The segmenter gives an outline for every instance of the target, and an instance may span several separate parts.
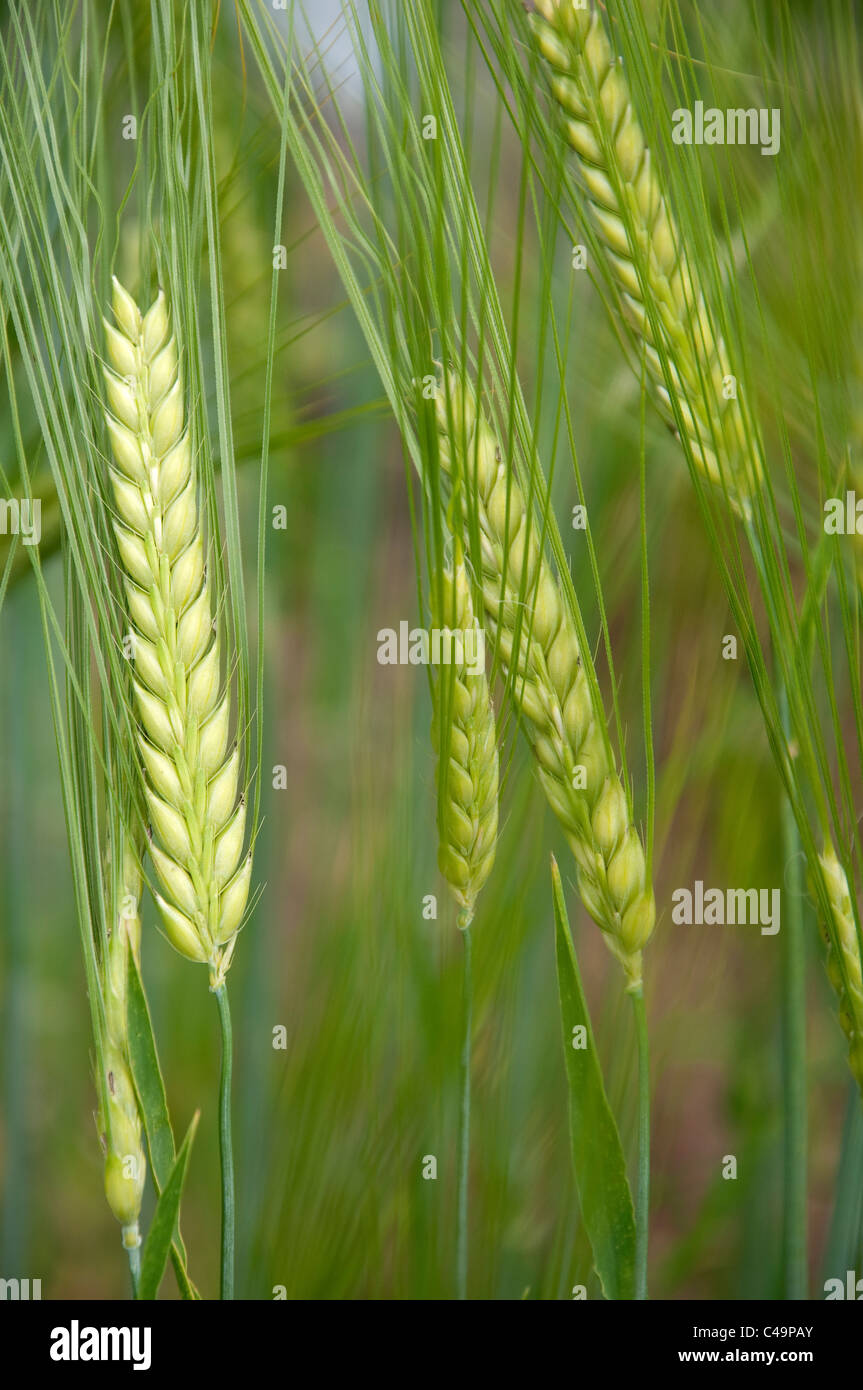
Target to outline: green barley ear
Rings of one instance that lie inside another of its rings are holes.
[[[581,899],[624,969],[631,992],[642,983],[642,950],[654,929],[655,905],[640,837],[632,823],[626,797],[593,706],[586,668],[589,656],[581,651],[571,616],[542,550],[540,539],[518,484],[503,462],[501,450],[468,385],[451,368],[435,399],[441,468],[461,502],[461,520],[467,535],[477,523],[482,561],[481,588],[487,628],[504,665],[509,693],[517,708],[536,760],[538,777],[574,853]]]
[[[162,291],[145,315],[115,278],[113,285],[114,327],[106,322],[108,427],[115,464],[110,473],[116,508],[115,529],[134,641],[134,691],[140,727],[138,736],[150,822],[150,854],[163,894],[155,894],[168,939],[183,956],[209,966],[212,989],[223,981],[247,904],[252,866],[251,850],[244,858],[245,801],[238,797],[239,752],[228,748],[230,717],[229,687],[222,680],[219,637],[209,590],[191,438],[186,424],[177,343],[171,332],[167,302]]]
[[[863,973],[858,936],[847,878],[832,846],[828,844],[819,858],[831,909],[833,932],[829,932],[822,922],[822,934],[826,948],[826,964],[828,976],[839,1001],[839,1020],[849,1046],[849,1066],[863,1095]]]
[[[103,968],[102,989],[105,1013],[103,1110],[100,1119],[106,1147],[105,1170],[105,1192],[110,1209],[122,1226],[123,1244],[129,1250],[140,1245],[139,1218],[146,1173],[146,1162],[142,1142],[142,1123],[129,1065],[127,997],[127,979],[129,952],[139,961],[141,926],[139,912],[141,876],[131,848],[127,846],[123,858],[119,902],[113,915]]]
[[[462,930],[471,926],[477,897],[489,876],[495,858],[498,823],[499,764],[494,714],[484,664],[484,634],[475,617],[463,556],[457,543],[453,566],[441,574],[441,606],[434,623],[449,645],[453,664],[438,668],[433,684],[432,742],[438,757],[438,864],[461,908],[458,924]]]
[[[745,516],[751,510],[747,499],[760,482],[760,461],[748,446],[739,400],[723,398],[723,382],[731,373],[725,345],[713,328],[704,297],[698,288],[636,116],[624,74],[613,53],[598,13],[586,7],[577,8],[568,0],[535,0],[538,12],[529,16],[539,49],[552,70],[551,91],[562,112],[567,139],[576,154],[594,228],[606,252],[606,261],[617,287],[623,312],[642,347],[658,403],[666,419],[677,429],[670,388],[697,467],[715,484],[724,485],[734,509]]]

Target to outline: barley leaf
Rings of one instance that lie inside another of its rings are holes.
[[[174,1164],[175,1144],[167,1106],[167,1100],[156,1048],[148,1006],[139,969],[133,953],[129,952],[128,995],[129,1060],[146,1132],[154,1184],[157,1194],[163,1193]],[[177,1226],[172,1249],[172,1260],[181,1294],[184,1299],[195,1299],[199,1296],[188,1276],[186,1251]]]
[[[192,1143],[197,1127],[200,1112],[196,1111],[161,1193],[143,1250],[139,1291],[139,1298],[143,1300],[154,1300],[163,1276],[178,1220],[180,1202],[184,1185]]]
[[[149,1010],[138,966],[130,952],[129,961],[129,992],[128,996],[130,1064],[146,1130],[151,1163],[155,1182],[160,1192],[164,1187],[175,1158],[175,1145],[168,1112],[166,1095],[155,1044]]]
[[[552,856],[552,881],[556,931],[556,950],[561,1018],[569,1095],[571,1150],[582,1218],[592,1248],[594,1264],[606,1298],[617,1301],[634,1298],[635,1228],[633,1205],[619,1133],[607,1099],[570,930],[559,870]],[[584,1028],[584,1047],[574,1047],[575,1028]]]

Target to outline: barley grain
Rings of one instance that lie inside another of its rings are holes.
[[[236,745],[229,752],[230,690],[222,684],[219,635],[212,611],[190,433],[186,427],[177,343],[170,330],[168,309],[162,292],[144,316],[116,279],[112,290],[116,328],[105,322],[108,364],[104,374],[110,411],[105,414],[116,466],[110,472],[116,506],[115,530],[134,637],[134,688],[140,727],[138,736],[150,822],[150,855],[164,893],[156,895],[167,937],[181,955],[209,966],[212,989],[224,980],[248,898],[253,856],[244,854],[245,798],[237,796],[240,761]]]
[[[477,896],[488,878],[494,862],[498,822],[498,792],[499,770],[495,720],[486,674],[470,657],[484,651],[482,631],[475,617],[461,547],[457,542],[453,566],[442,574],[442,605],[435,617],[435,627],[448,629],[458,644],[452,666],[437,668],[433,685],[432,741],[438,757],[438,798],[439,866],[460,906],[459,928],[468,929],[473,918]]]
[[[829,930],[822,921],[822,933],[825,944],[827,973],[839,1001],[839,1020],[849,1046],[849,1065],[856,1081],[863,1094],[863,972],[857,930],[847,877],[832,845],[827,844],[819,859],[831,909],[833,931]]]
[[[577,155],[594,228],[605,247],[606,260],[619,291],[622,308],[642,347],[658,403],[667,420],[676,428],[675,403],[696,465],[715,484],[723,483],[737,512],[748,515],[748,497],[761,478],[757,453],[748,448],[739,400],[724,397],[724,384],[732,373],[723,339],[714,330],[704,297],[698,288],[636,116],[622,67],[615,59],[599,15],[589,8],[577,8],[567,0],[535,0],[538,13],[530,15],[538,47],[552,69],[551,90],[564,115],[567,140]],[[664,371],[660,348],[665,352],[668,374]]]
[[[640,838],[631,821],[627,800],[594,709],[586,668],[589,656],[581,651],[572,619],[542,551],[538,535],[518,485],[506,467],[490,427],[478,409],[472,389],[451,369],[436,397],[441,465],[451,484],[456,484],[466,534],[470,529],[469,517],[478,525],[482,559],[478,577],[488,629],[508,675],[508,688],[520,714],[537,763],[538,776],[551,806],[562,825],[575,858],[581,899],[625,969],[629,988],[635,992],[642,983],[642,952],[655,924],[655,906]]]

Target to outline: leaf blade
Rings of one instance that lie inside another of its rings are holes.
[[[154,1180],[159,1190],[163,1188],[174,1162],[175,1154],[174,1140],[168,1112],[166,1092],[158,1059],[149,1010],[138,965],[132,952],[129,953],[127,1009],[128,1013],[129,1055],[131,1068],[145,1126]]]
[[[143,1250],[139,1294],[140,1300],[155,1300],[164,1273],[174,1238],[192,1144],[201,1112],[196,1111],[158,1200],[156,1208]]]
[[[156,1047],[148,1005],[138,964],[133,953],[128,952],[127,990],[128,1039],[130,1067],[146,1133],[152,1174],[157,1196],[161,1196],[175,1161],[175,1143],[167,1105],[167,1099]],[[181,1295],[184,1300],[196,1300],[199,1296],[188,1275],[186,1251],[178,1225],[174,1235],[171,1257]]]

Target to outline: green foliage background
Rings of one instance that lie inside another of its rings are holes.
[[[262,802],[254,880],[266,886],[232,966],[239,1215],[239,1296],[269,1298],[282,1285],[290,1298],[431,1299],[452,1297],[461,962],[455,910],[436,871],[434,770],[425,672],[378,665],[378,630],[421,621],[405,459],[399,433],[299,178],[288,159],[273,380],[269,505],[286,507],[287,529],[267,530]],[[652,1296],[747,1299],[775,1296],[781,1284],[781,1093],[779,1074],[779,940],[749,928],[678,927],[670,922],[671,892],[694,883],[785,888],[778,780],[745,661],[722,660],[722,637],[736,630],[679,447],[648,407],[644,420],[656,791],[655,887],[660,917],[645,961],[654,1083]],[[103,1199],[90,1033],[36,587],[19,550],[0,612],[0,1187],[0,1276],[42,1278],[44,1297],[117,1298],[127,1290],[118,1232]],[[615,966],[573,892],[571,859],[519,742],[508,741],[498,860],[475,921],[475,1043],[470,1290],[474,1298],[568,1298],[575,1283],[598,1296],[571,1176],[548,854],[558,857],[608,1090],[628,1153],[635,1133],[635,1038]],[[859,161],[842,161],[826,123],[782,148],[803,184],[818,172],[818,194],[782,206],[753,151],[741,152],[738,174],[774,357],[759,382],[800,406],[793,467],[817,514],[819,448],[812,425],[812,362],[821,360],[823,403],[839,392],[832,342],[846,334],[853,279],[848,185],[859,203]],[[642,797],[640,547],[641,396],[590,276],[572,272],[566,239],[545,222],[553,247],[549,288],[567,335],[565,382],[614,655],[621,717],[638,797]],[[254,550],[280,129],[232,5],[212,9],[213,131],[232,414],[249,594],[255,594]],[[120,211],[137,153],[119,137],[123,114],[147,111],[148,53],[163,5],[116,4],[100,71],[107,7],[38,5],[33,34],[50,75],[65,25],[90,31],[89,91],[103,99],[95,131],[99,191],[88,233],[96,309],[113,259],[134,276],[139,243],[158,237],[140,180]],[[436,10],[451,83],[461,107],[500,297],[510,323],[519,308],[518,364],[530,398],[537,355],[548,332],[546,272],[522,204],[523,154],[459,5]],[[192,1276],[210,1298],[217,1258],[216,1014],[200,975],[158,939],[145,894],[143,968],[176,1133],[202,1108],[182,1212]],[[862,1258],[860,1220],[830,1231],[849,1080],[807,896],[811,1274],[817,1297],[824,1261]],[[855,32],[850,6],[731,2],[719,8],[680,4],[679,21],[726,81],[780,45],[787,29],[823,71]],[[313,5],[313,25],[331,81],[363,147],[362,91],[344,20]],[[578,495],[571,466],[556,467],[552,501],[592,640],[599,632],[583,535],[568,525]],[[0,447],[12,494],[17,496],[13,422],[5,379],[0,400]],[[46,589],[63,613],[63,559],[43,547]],[[32,474],[45,474],[37,421],[25,405],[24,432]],[[3,19],[4,84],[19,81],[15,23]],[[69,72],[55,86],[58,129],[62,103],[73,87]],[[437,1156],[437,1181],[422,1179],[423,1156]],[[211,324],[201,312],[202,351],[212,355]],[[437,895],[437,920],[423,918],[425,895]],[[737,1180],[722,1179],[726,1155],[737,1157]],[[286,789],[273,788],[275,767],[287,768]],[[663,6],[640,6],[649,28]],[[822,232],[839,248],[818,258]]]

